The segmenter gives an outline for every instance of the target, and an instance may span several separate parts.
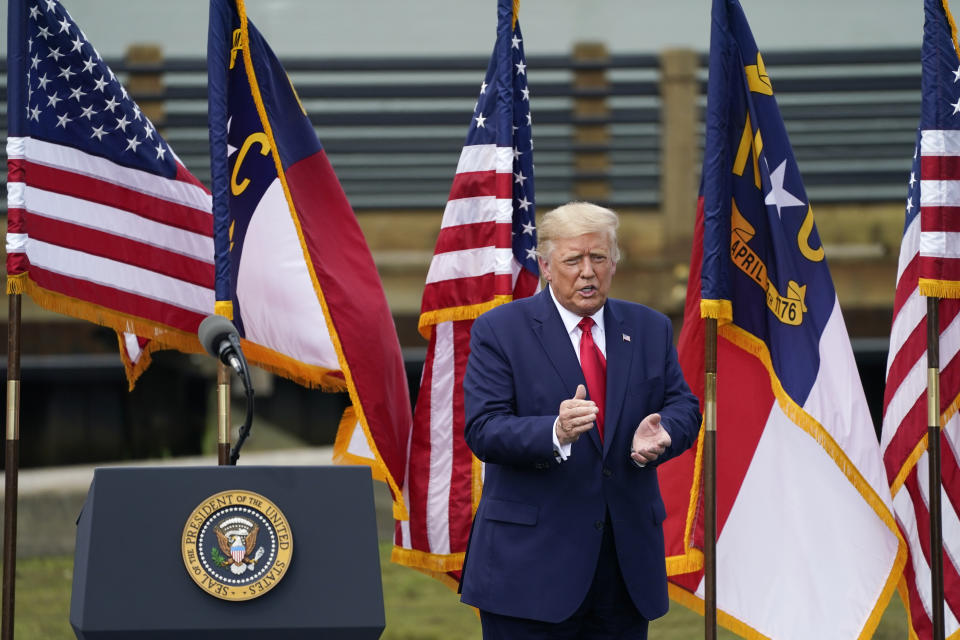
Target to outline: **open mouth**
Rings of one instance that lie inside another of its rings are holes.
[[[589,297],[595,294],[596,290],[596,287],[592,285],[587,286],[582,288],[578,290],[581,295]]]

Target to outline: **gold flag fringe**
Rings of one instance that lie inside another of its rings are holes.
[[[712,318],[718,320],[718,325],[723,325],[732,321],[732,304],[730,300],[722,299],[704,299],[700,301],[701,318]]]
[[[920,294],[927,297],[946,298],[960,298],[960,281],[937,280],[924,278],[919,278],[918,283]]]
[[[478,304],[432,310],[421,314],[418,323],[418,331],[426,340],[431,337],[433,326],[443,322],[452,321],[473,320],[483,313],[495,307],[512,301],[512,295],[497,295],[491,300]]]

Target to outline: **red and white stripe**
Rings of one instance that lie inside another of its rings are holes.
[[[403,498],[410,511],[410,521],[397,521],[395,543],[400,548],[423,554],[417,564],[439,571],[456,572],[461,566],[473,516],[474,459],[462,436],[464,425],[462,381],[469,353],[470,330],[474,320],[443,319],[444,312],[489,303],[499,296],[525,297],[535,292],[537,284],[520,275],[522,270],[512,251],[513,195],[513,149],[488,144],[463,147],[426,281],[421,313],[437,312],[441,320],[433,324],[412,428]]]
[[[960,170],[960,131],[923,131],[921,145],[920,213],[904,231],[900,253],[886,379],[881,445],[885,469],[893,492],[894,513],[910,554],[904,572],[908,593],[912,628],[921,640],[932,638],[932,598],[930,549],[928,455],[922,443],[927,433],[927,299],[919,293],[918,280],[933,265],[944,278],[955,269],[960,253],[960,236],[939,222],[960,212]],[[960,631],[960,475],[960,417],[954,411],[943,425],[941,441],[941,496],[944,550],[945,630],[948,637]],[[960,299],[942,299],[939,306],[940,361],[940,411],[943,416],[960,394]]]
[[[214,278],[211,204],[209,192],[179,164],[177,177],[170,179],[128,167],[64,146],[27,137],[8,138],[8,275],[27,272],[32,283],[50,292],[142,320],[155,328],[155,338],[169,328],[193,334],[202,318],[214,311]]]
[[[513,157],[512,149],[491,144],[467,146],[463,148],[443,216],[434,254],[427,276],[422,302],[421,313],[489,302],[496,295],[508,295],[512,293],[515,278],[520,269],[512,254],[512,209]]]
[[[960,130],[923,130],[920,144],[921,166],[920,200],[922,224],[919,252],[920,256],[920,278],[954,282],[960,281]]]

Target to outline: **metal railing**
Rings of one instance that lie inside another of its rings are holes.
[[[399,210],[443,208],[488,59],[479,57],[421,58],[287,59],[283,61],[355,210]],[[920,107],[920,61],[918,49],[770,52],[764,58],[810,198],[816,202],[897,201],[904,197]],[[542,208],[586,195],[619,207],[656,207],[662,200],[664,112],[678,107],[661,98],[661,55],[612,55],[586,60],[571,56],[530,56],[528,60],[534,128],[537,199]],[[144,75],[160,79],[151,90],[130,89],[137,102],[163,105],[155,123],[188,168],[209,185],[206,61],[198,58],[173,58],[150,64],[110,61],[123,82]],[[705,102],[707,57],[702,54],[695,78],[700,114]],[[699,174],[699,160],[690,166],[673,169]],[[5,70],[1,123],[5,130]],[[582,73],[593,74],[594,82],[584,83],[578,78]],[[703,136],[701,119],[697,140],[697,160]],[[582,109],[584,101],[603,108]],[[586,131],[603,131],[601,136],[582,135]]]

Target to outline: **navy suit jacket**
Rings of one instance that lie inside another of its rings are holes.
[[[462,576],[462,601],[492,613],[557,623],[572,615],[584,599],[594,576],[607,512],[610,516],[618,559],[628,591],[639,612],[649,620],[663,615],[668,607],[662,522],[666,516],[654,464],[639,469],[628,456],[636,426],[649,414],[658,412],[673,442],[658,463],[683,452],[695,441],[700,425],[699,404],[683,378],[672,339],[672,327],[667,316],[639,304],[609,298],[604,307],[607,371],[605,430],[602,444],[594,427],[572,445],[571,457],[558,464],[553,451],[552,430],[562,401],[573,397],[578,384],[585,384],[578,357],[547,289],[538,295],[494,308],[478,317],[472,328],[471,351],[464,379],[466,443],[486,465],[482,495],[473,524]]]

